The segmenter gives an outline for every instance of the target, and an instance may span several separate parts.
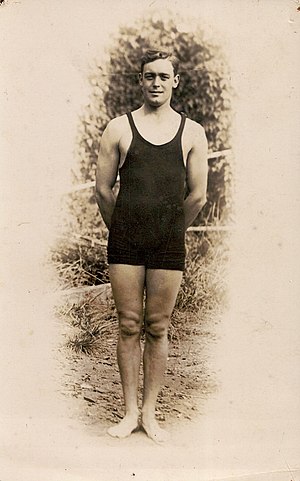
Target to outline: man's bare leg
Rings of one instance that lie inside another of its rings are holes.
[[[139,416],[137,403],[139,370],[141,359],[141,352],[140,339],[143,315],[143,294],[145,279],[145,270],[144,266],[135,266],[119,264],[111,264],[109,268],[111,284],[114,298],[119,319],[119,334],[117,350],[117,355],[124,397],[125,409],[125,416],[119,424],[108,429],[108,433],[115,437],[123,438],[129,436],[138,425],[138,420]]]
[[[149,269],[146,273],[146,294],[147,292],[145,315],[145,330],[146,334],[144,354],[144,391],[142,413],[142,424],[148,436],[156,442],[160,443],[165,441],[168,437],[167,433],[159,427],[158,423],[155,418],[155,405],[165,372],[168,352],[168,328],[170,319],[176,300],[182,277],[182,272],[178,271]]]

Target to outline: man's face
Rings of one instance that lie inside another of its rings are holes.
[[[174,73],[172,63],[167,59],[157,59],[155,61],[145,64],[142,72],[139,76],[139,80],[142,90],[145,102],[152,106],[157,107],[166,103],[170,103],[173,88],[177,88],[179,81],[179,75],[174,76]]]

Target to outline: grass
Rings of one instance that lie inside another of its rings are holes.
[[[227,243],[227,234],[223,232],[210,232],[189,232],[186,236],[186,267],[172,318],[169,335],[170,339],[174,342],[178,342],[183,334],[182,326],[187,324],[187,318],[195,323],[207,316],[218,315],[226,304],[226,272],[228,252]],[[66,228],[64,234],[58,241],[52,252],[52,260],[56,268],[62,287],[66,288],[100,284],[109,282],[108,267],[106,260],[106,249],[107,231],[102,222],[92,192],[88,189],[71,194],[68,199],[68,208],[71,214],[66,221]],[[112,300],[105,302],[99,300],[97,296],[87,295],[82,301],[76,304],[64,306],[59,310],[68,320],[73,332],[67,342],[67,346],[74,351],[89,354],[95,352],[103,339],[117,333],[117,316]]]
[[[97,351],[97,348],[103,339],[108,337],[117,332],[118,326],[116,312],[112,300],[104,302],[96,302],[97,296],[91,296],[89,293],[84,300],[79,303],[61,306],[58,310],[58,315],[64,319],[67,319],[69,324],[72,329],[72,333],[69,337],[66,343],[67,347],[78,353],[91,354]]]
[[[226,273],[228,250],[226,246],[226,234],[223,232],[196,233],[190,232],[187,234],[186,247],[187,252],[186,263],[186,268],[183,277],[183,281],[177,298],[176,309],[183,311],[210,311],[218,309],[222,304],[226,302]]]
[[[59,278],[63,287],[68,288],[86,285],[94,285],[109,282],[108,275],[108,268],[106,260],[106,249],[107,231],[100,217],[99,211],[94,199],[93,193],[91,189],[88,189],[70,194],[67,199],[65,209],[67,212],[64,222],[64,229],[62,234],[53,248],[51,254],[51,260],[55,267]]]

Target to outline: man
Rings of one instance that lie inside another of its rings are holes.
[[[96,188],[96,198],[104,221],[109,230],[108,259],[111,284],[119,320],[119,333],[117,356],[123,390],[125,406],[125,416],[120,423],[108,430],[110,435],[121,438],[129,435],[139,426],[139,414],[137,400],[139,371],[141,356],[140,338],[143,325],[145,330],[145,344],[143,356],[144,385],[141,424],[148,436],[159,444],[167,438],[165,431],[160,428],[155,418],[155,404],[162,383],[167,360],[168,341],[167,337],[170,318],[180,286],[185,257],[184,235],[187,228],[193,221],[206,201],[207,169],[207,143],[204,130],[200,125],[173,110],[170,104],[173,89],[179,85],[178,60],[171,54],[156,50],[148,50],[142,58],[139,80],[145,102],[139,109],[110,121],[102,136],[97,169]],[[116,199],[113,189],[118,173],[120,174],[120,190]],[[186,187],[189,193],[185,198]],[[145,290],[145,307],[143,305]]]

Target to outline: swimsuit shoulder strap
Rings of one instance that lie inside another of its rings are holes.
[[[128,119],[132,132],[133,136],[139,135],[138,134],[138,133],[137,129],[133,120],[132,114],[133,113],[129,112],[125,115],[127,115]]]
[[[176,137],[180,139],[181,139],[181,138],[185,124],[186,120],[187,117],[185,113],[181,112],[180,113],[181,117],[181,121]]]

